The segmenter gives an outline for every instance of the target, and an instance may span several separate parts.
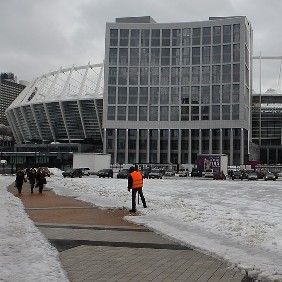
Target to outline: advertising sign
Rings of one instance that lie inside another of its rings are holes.
[[[211,169],[213,169],[214,172],[220,172],[221,170],[221,160],[220,155],[199,155],[197,159],[197,167],[201,172]]]

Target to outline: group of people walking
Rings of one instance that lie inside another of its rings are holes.
[[[42,170],[34,168],[28,168],[26,169],[18,169],[16,173],[15,187],[17,188],[19,195],[20,195],[22,191],[23,183],[29,181],[30,184],[31,194],[33,194],[34,188],[37,187],[39,188],[39,193],[42,194],[43,190],[44,184],[46,184],[46,179],[45,174]]]

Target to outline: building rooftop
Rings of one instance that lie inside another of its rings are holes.
[[[142,16],[138,17],[128,17],[116,18],[116,23],[156,23],[156,22],[152,17],[148,16]]]

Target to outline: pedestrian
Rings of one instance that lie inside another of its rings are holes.
[[[128,191],[130,192],[131,188],[132,190],[132,210],[131,208],[130,212],[136,212],[136,194],[140,195],[142,203],[144,208],[148,208],[147,207],[144,195],[143,194],[142,187],[143,189],[143,178],[142,173],[136,168],[132,167],[129,169],[128,180]]]
[[[22,190],[23,182],[26,182],[25,178],[25,174],[23,170],[22,169],[18,169],[16,173],[15,187],[17,188],[19,196],[20,195],[21,195]]]
[[[30,168],[27,174],[27,177],[29,180],[31,190],[31,194],[33,194],[33,190],[35,186],[36,179],[37,173],[35,168],[31,168],[31,170]]]
[[[43,190],[44,184],[48,183],[46,181],[46,180],[44,172],[39,169],[38,169],[36,177],[36,181],[37,181],[36,187],[39,187],[39,192],[41,195]]]

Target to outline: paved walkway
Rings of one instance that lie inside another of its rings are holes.
[[[159,235],[143,227],[124,221],[123,217],[129,213],[124,210],[105,210],[77,200],[73,198],[60,196],[47,189],[40,195],[36,192],[31,196],[28,187],[25,183],[21,198],[28,214],[40,230],[59,251],[62,265],[71,281],[203,281],[235,281],[247,281],[237,269],[230,268],[226,262],[220,260],[178,244]],[[13,187],[8,188],[12,193],[17,194]]]

